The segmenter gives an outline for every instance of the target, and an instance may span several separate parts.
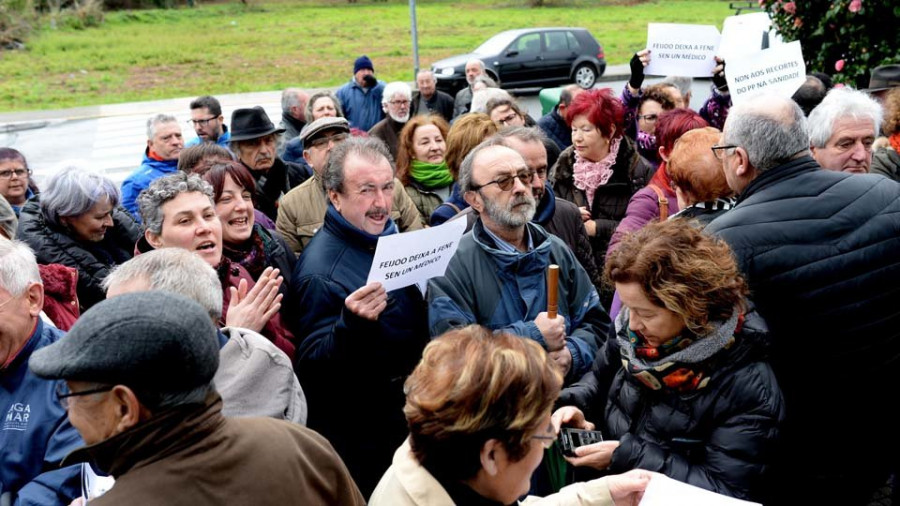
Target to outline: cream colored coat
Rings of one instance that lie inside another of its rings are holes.
[[[407,439],[395,453],[392,464],[380,481],[369,500],[369,506],[454,506],[452,500],[437,480],[424,468],[420,465],[413,455]],[[530,496],[519,504],[530,506],[553,506],[572,505],[595,506],[613,506],[613,501],[604,477],[596,480],[567,486],[555,494],[542,498]]]

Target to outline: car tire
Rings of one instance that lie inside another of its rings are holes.
[[[573,74],[574,81],[581,89],[591,89],[596,83],[599,76],[595,67],[589,63],[581,63],[575,70]]]

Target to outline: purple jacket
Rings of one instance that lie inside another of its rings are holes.
[[[634,194],[629,201],[624,218],[619,223],[611,238],[607,251],[607,258],[624,236],[629,233],[638,230],[653,220],[658,220],[660,216],[658,198],[656,192],[650,187],[646,186]],[[673,192],[668,192],[665,188],[660,187],[668,201],[669,217],[679,211],[676,196]]]

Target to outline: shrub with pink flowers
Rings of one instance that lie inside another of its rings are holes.
[[[778,31],[786,41],[801,40],[808,72],[820,71],[832,75],[835,81],[859,88],[867,88],[870,70],[880,65],[900,62],[900,0],[759,0],[759,4],[769,13]]]

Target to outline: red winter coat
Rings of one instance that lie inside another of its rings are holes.
[[[68,331],[80,315],[79,304],[76,292],[78,273],[76,269],[59,264],[44,265],[40,264],[38,266],[44,289],[43,311],[59,330]]]

